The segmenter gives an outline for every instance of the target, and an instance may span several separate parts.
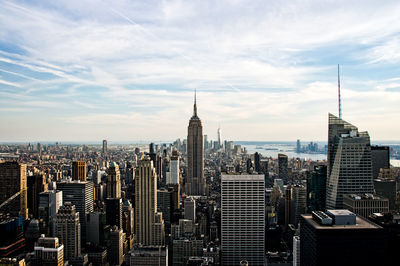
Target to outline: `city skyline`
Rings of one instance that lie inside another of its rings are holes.
[[[203,122],[203,132],[216,141],[219,123],[227,140],[284,141],[300,139],[321,141],[327,139],[328,112],[337,113],[337,64],[341,64],[341,79],[343,118],[369,132],[372,140],[398,140],[400,125],[396,124],[400,97],[399,57],[400,45],[400,26],[397,22],[400,5],[397,1],[371,1],[367,3],[329,2],[296,2],[234,1],[216,3],[207,1],[178,1],[126,2],[68,1],[62,2],[0,1],[0,104],[1,142],[65,141],[80,142],[106,139],[110,142],[184,138],[192,109],[193,90],[197,89],[198,106]]]

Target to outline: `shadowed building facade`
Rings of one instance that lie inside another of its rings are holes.
[[[195,94],[194,108],[194,112],[189,122],[188,130],[187,145],[188,169],[187,177],[187,181],[185,187],[185,192],[189,195],[204,195],[205,191],[204,168],[204,158],[202,124],[200,119],[197,115],[196,96]]]

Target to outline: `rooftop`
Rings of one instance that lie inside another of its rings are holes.
[[[347,229],[345,230],[364,229],[380,229],[383,228],[359,216],[356,216],[356,224],[354,225],[322,225],[313,219],[312,215],[308,214],[303,214],[305,215],[301,215],[305,220],[315,228],[319,230],[340,230]],[[337,210],[341,213],[343,211],[348,211],[346,210]],[[342,214],[345,215],[349,215],[347,214]]]

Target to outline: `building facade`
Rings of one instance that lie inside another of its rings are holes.
[[[370,139],[368,132],[359,132],[355,126],[329,113],[328,151],[328,171],[326,202],[326,207],[330,209],[339,209],[343,208],[343,194],[373,193],[374,188],[373,186],[372,169]]]
[[[265,243],[265,203],[264,180],[264,175],[227,175],[223,174],[221,177],[221,202],[222,258],[222,265],[238,265],[240,261],[246,260],[251,265],[264,265]]]

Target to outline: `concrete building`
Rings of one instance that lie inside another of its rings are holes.
[[[27,168],[26,164],[21,164],[17,162],[4,162],[0,164],[0,205],[7,200],[9,200],[9,203],[2,207],[2,213],[9,213],[13,216],[21,216],[28,219],[27,196]],[[9,199],[15,195],[16,197],[13,199]]]
[[[75,180],[86,181],[87,179],[87,165],[85,161],[73,161],[72,164],[72,179]]]
[[[45,235],[41,235],[36,244],[34,248],[34,256],[33,265],[36,266],[56,266],[54,265],[60,266],[64,266],[64,246],[59,243],[59,239],[56,237],[45,237]]]
[[[59,208],[55,222],[55,234],[58,238],[60,242],[65,246],[64,255],[65,259],[77,258],[81,256],[81,228],[79,220],[79,214],[76,209],[74,205],[69,202],[65,202],[63,206]]]
[[[139,246],[141,247],[136,247],[132,249],[127,257],[127,264],[130,266],[134,266],[138,265],[145,266],[168,266],[168,246],[145,246],[147,247]]]
[[[344,208],[349,210],[356,214],[361,216],[367,219],[370,215],[374,213],[387,212],[389,211],[389,199],[385,198],[371,194],[346,194],[343,198],[343,204]]]
[[[301,242],[300,249],[300,255],[301,265],[306,265],[310,266],[317,265],[325,265],[329,266],[338,265],[381,265],[384,254],[386,242],[385,236],[383,228],[361,217],[354,214],[347,210],[331,210],[326,213],[323,213],[324,219],[320,219],[322,216],[313,212],[313,215],[302,215],[300,230],[300,238]],[[329,219],[326,218],[331,218],[330,223],[322,222]]]
[[[380,178],[374,180],[374,188],[376,195],[384,197],[388,199],[389,201],[389,210],[395,210],[396,192],[396,182],[394,179],[390,178]],[[388,170],[391,171],[388,169],[384,169],[386,170],[381,169],[384,171]]]
[[[103,140],[102,145],[103,143],[102,147],[102,151],[103,155],[106,155],[108,150],[107,144],[107,140]]]
[[[173,240],[173,265],[182,266],[187,265],[188,260],[190,257],[197,256],[202,256],[203,254],[203,240],[199,239],[193,239],[183,238],[185,239],[181,239]]]
[[[223,175],[221,177],[221,202],[222,258],[222,265],[235,265],[243,260],[247,260],[250,265],[264,265],[265,241],[265,203],[264,180],[264,175]]]
[[[326,208],[333,209],[339,209],[343,208],[343,196],[346,194],[373,193],[373,186],[372,169],[370,139],[368,132],[359,132],[357,127],[329,113],[328,151],[328,167],[327,171],[328,177],[327,181]]]
[[[186,194],[191,195],[204,195],[205,191],[204,164],[204,153],[202,125],[201,121],[197,114],[196,96],[195,94],[194,109],[193,115],[189,122],[188,130],[187,145],[187,181],[185,185],[185,190]]]

